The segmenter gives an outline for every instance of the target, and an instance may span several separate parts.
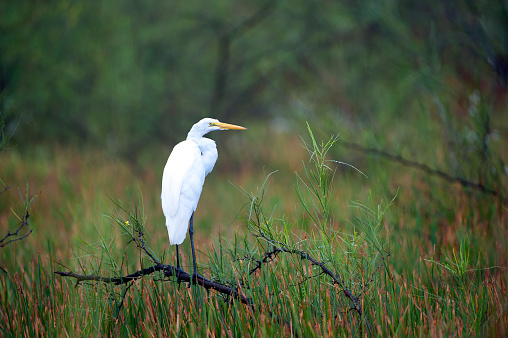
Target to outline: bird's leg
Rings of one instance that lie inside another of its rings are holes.
[[[177,282],[180,282],[180,274],[181,270],[180,266],[179,253],[178,245],[176,245],[176,251],[177,261],[176,274],[177,278]]]
[[[179,252],[178,245],[176,245],[176,249],[177,265],[177,270],[180,270],[180,265],[179,256]]]
[[[189,286],[193,283],[197,283],[197,276],[198,278],[197,270],[196,259],[194,246],[193,233],[194,233],[193,228],[193,216],[194,212],[193,212],[190,219],[189,233],[190,237],[192,253],[193,263],[193,269],[194,269],[191,281],[189,284]]]

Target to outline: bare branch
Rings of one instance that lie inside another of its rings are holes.
[[[124,291],[122,297],[120,304],[117,309],[116,316],[114,317],[118,318],[120,314],[120,312],[124,304],[125,299],[128,292],[134,283],[135,282],[131,282]]]
[[[307,276],[300,281],[296,283],[292,284],[289,284],[288,287],[293,287],[301,285],[309,280],[313,278],[315,278],[319,277],[325,273],[323,272],[322,271],[317,274]]]
[[[28,210],[25,210],[25,215],[21,224],[18,228],[13,234],[9,231],[8,231],[4,238],[0,240],[0,248],[4,247],[10,243],[17,241],[19,241],[27,237],[32,233],[33,229],[30,229],[28,233],[21,235],[18,233],[26,226],[28,226],[28,219],[30,216]],[[10,237],[14,237],[16,236],[20,236],[22,237],[14,238],[15,239],[9,239]]]
[[[366,154],[372,154],[377,155],[389,160],[400,163],[400,164],[420,170],[428,174],[436,176],[449,182],[455,182],[460,184],[465,187],[473,188],[480,191],[495,196],[500,196],[500,191],[487,187],[480,183],[474,182],[458,176],[453,176],[447,173],[437,169],[434,169],[425,164],[404,158],[400,155],[393,155],[383,150],[372,148],[368,148],[356,143],[343,141],[339,143],[351,149],[354,149],[362,152]]]
[[[257,261],[257,265],[249,271],[249,274],[252,274],[261,268],[262,264],[265,263],[273,261],[276,257],[278,253],[282,252],[281,250],[274,246],[272,251],[266,252],[263,259],[261,260],[257,260],[252,257],[248,257],[252,260],[253,260]]]
[[[307,252],[301,250],[293,249],[287,247],[282,243],[269,238],[268,238],[261,230],[259,234],[254,234],[254,236],[262,238],[268,242],[273,245],[273,250],[265,255],[266,259],[267,254],[273,254],[273,252],[285,252],[290,254],[294,254],[299,255],[300,259],[309,261],[311,264],[320,268],[322,273],[327,275],[333,280],[333,284],[337,284],[341,288],[344,295],[351,300],[354,305],[354,309],[361,318],[363,314],[362,308],[359,301],[359,297],[354,296],[354,295],[347,287],[342,279],[327,267],[326,267],[325,263],[319,261],[314,258]],[[372,329],[368,318],[364,315],[364,319],[370,334],[372,333]],[[266,261],[264,258],[263,261]]]
[[[27,237],[32,233],[33,229],[29,229],[31,230],[26,234],[20,237],[13,239],[10,240],[5,243],[3,243],[0,245],[0,249],[1,248],[11,243],[16,241],[20,241]],[[6,238],[10,236],[15,236],[18,234],[16,233],[12,234],[11,235],[9,231],[6,236],[0,243]]]
[[[363,285],[362,292],[359,296],[360,297],[364,292],[367,287],[374,279],[374,277],[382,266],[384,265],[386,260],[390,255],[390,253],[387,253],[387,255],[383,257],[383,258],[381,262],[377,267],[374,272],[372,272],[371,276],[368,282],[367,282]]]
[[[138,248],[142,249],[151,259],[156,265],[161,265],[161,263],[150,253],[146,247],[144,239],[144,234],[141,230],[137,229],[133,229],[137,234],[135,237],[133,234],[131,241],[129,242],[134,242]]]
[[[4,193],[10,188],[12,187],[10,186],[6,186],[1,192],[0,190],[0,195]]]
[[[82,275],[71,271],[67,272],[55,271],[54,273],[64,277],[71,277],[76,279],[76,288],[81,282],[88,281],[92,281],[101,282],[109,284],[119,285],[128,283],[158,271],[162,271],[166,277],[176,276],[179,282],[191,282],[192,276],[186,272],[171,265],[158,264],[139,270],[129,275],[121,277],[105,277],[97,275]],[[236,290],[227,286],[207,279],[200,276],[197,276],[196,280],[198,285],[208,290],[212,289],[220,293],[238,300],[247,305],[252,307],[253,303],[251,299],[241,294]]]

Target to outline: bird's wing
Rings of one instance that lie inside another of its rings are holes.
[[[201,161],[201,153],[196,143],[187,140],[181,142],[175,146],[169,157],[163,173],[161,198],[163,211],[166,217],[174,216],[177,212],[179,207],[182,187],[187,175],[197,166],[199,161]]]

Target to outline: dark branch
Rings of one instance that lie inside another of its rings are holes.
[[[0,248],[4,247],[10,243],[17,241],[19,241],[27,237],[32,233],[33,229],[30,229],[28,233],[22,235],[22,237],[19,233],[25,226],[28,226],[28,219],[30,216],[28,210],[25,210],[25,215],[21,224],[19,228],[13,233],[12,234],[9,230],[4,238],[0,240]],[[21,237],[10,239],[11,237],[15,237],[20,235]]]
[[[116,318],[118,318],[120,314],[120,312],[124,304],[125,299],[128,292],[131,287],[132,287],[133,283],[134,282],[131,282],[124,291],[122,297],[120,304],[117,309]]]
[[[372,273],[370,279],[363,285],[362,292],[363,293],[369,284],[373,282],[374,278],[374,277],[382,266],[384,265],[386,260],[390,255],[390,253],[387,253],[386,256],[384,256],[381,262],[377,267]],[[359,298],[361,295],[360,293]]]
[[[293,287],[301,285],[309,280],[313,278],[315,278],[319,277],[325,273],[322,270],[320,273],[308,276],[304,278],[298,282],[293,284],[289,284],[288,287]]]
[[[274,246],[272,251],[266,252],[263,259],[261,260],[255,260],[254,258],[250,257],[251,259],[257,261],[257,265],[249,271],[249,274],[252,274],[261,268],[262,264],[265,263],[273,261],[276,257],[278,253],[282,252],[281,250]]]
[[[454,183],[458,183],[465,187],[468,187],[476,189],[484,193],[490,194],[494,196],[499,196],[500,192],[487,187],[480,183],[470,181],[462,177],[454,176],[440,170],[434,169],[425,164],[404,158],[400,155],[393,155],[383,150],[372,148],[368,148],[356,143],[342,141],[341,144],[349,148],[368,154],[378,155],[389,160],[394,161],[406,166],[418,169],[428,174],[440,177],[446,181]]]
[[[162,264],[159,263],[152,266],[135,272],[129,275],[121,277],[106,277],[95,275],[82,275],[71,271],[67,272],[55,271],[54,273],[64,277],[71,277],[76,279],[76,288],[81,282],[88,281],[94,281],[118,285],[125,284],[154,273],[158,271],[162,271],[166,277],[178,276],[178,281],[187,282],[191,282],[192,276],[185,271],[176,269],[174,266]],[[211,281],[200,276],[194,279],[198,285],[208,290],[212,289],[220,293],[238,300],[247,305],[253,306],[252,300],[239,293],[238,291],[227,286],[216,282]]]
[[[139,229],[133,229],[135,233],[138,233],[136,235],[132,235],[132,238],[130,242],[134,242],[138,248],[142,249],[151,259],[156,265],[161,265],[161,263],[150,253],[146,247],[144,239],[144,233]]]
[[[10,188],[12,187],[10,186],[6,186],[1,192],[0,190],[0,195],[4,193]]]
[[[355,297],[353,293],[349,290],[342,279],[327,267],[326,267],[325,263],[319,261],[314,258],[307,252],[301,250],[295,249],[291,249],[287,247],[282,243],[269,238],[259,229],[259,234],[255,234],[253,235],[259,238],[262,238],[274,246],[272,252],[276,251],[279,252],[285,252],[290,254],[294,254],[299,255],[300,259],[309,261],[311,264],[320,268],[322,273],[326,274],[332,279],[333,283],[338,285],[342,290],[345,296],[351,300],[354,306],[354,309],[361,318],[363,314],[362,308],[359,301],[359,297]],[[368,318],[364,316],[365,322],[370,333],[372,333],[372,329]]]
[[[5,243],[3,243],[4,239],[11,236],[17,236],[17,233],[11,234],[8,232],[5,238],[1,241],[0,242],[1,243],[0,248],[1,248],[11,243],[16,241],[20,241],[27,237],[32,233],[33,229],[29,229],[31,230],[26,234],[20,237],[13,239],[10,240]]]
[[[126,276],[118,277],[106,277],[95,275],[82,275],[71,271],[67,272],[55,271],[55,273],[64,277],[71,277],[76,279],[76,288],[82,281],[94,281],[118,285],[129,283],[158,271],[162,271],[166,277],[176,276],[178,282],[187,282],[191,283],[192,278],[192,284],[196,284],[208,290],[212,289],[227,296],[240,300],[242,303],[253,306],[252,300],[239,293],[239,291],[222,284],[208,280],[198,275],[193,278],[188,273],[171,265],[166,265],[159,262],[146,247],[144,239],[144,234],[142,229],[133,228],[133,232],[130,242],[134,242],[137,247],[145,252],[155,264],[154,265],[135,272]]]

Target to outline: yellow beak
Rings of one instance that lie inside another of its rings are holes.
[[[222,129],[239,130],[247,130],[247,128],[241,126],[230,124],[219,122],[218,122],[214,125]]]

